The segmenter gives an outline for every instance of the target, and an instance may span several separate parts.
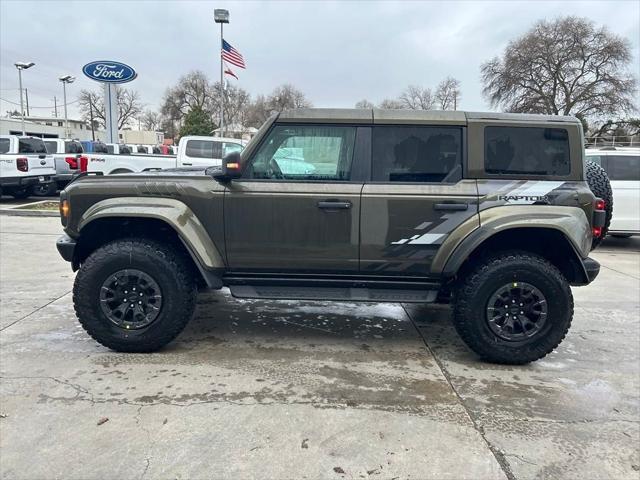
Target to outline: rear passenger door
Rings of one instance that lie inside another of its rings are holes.
[[[372,127],[372,182],[364,186],[361,199],[361,273],[389,276],[428,276],[433,258],[451,231],[477,213],[477,190],[475,180],[463,180],[464,130],[463,126],[441,126],[419,125],[412,126],[381,125]]]

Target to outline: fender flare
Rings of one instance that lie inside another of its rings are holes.
[[[467,258],[486,241],[495,235],[504,231],[524,228],[529,229],[536,228],[557,230],[565,237],[571,246],[577,260],[582,264],[582,259],[587,258],[591,243],[591,235],[590,224],[583,210],[575,207],[540,205],[505,205],[484,210],[479,213],[479,227],[472,229],[465,237],[450,236],[443,244],[434,258],[432,265],[432,273],[439,273],[449,277],[454,276]],[[466,223],[474,219],[469,219]]]
[[[187,205],[179,200],[170,198],[119,197],[102,200],[93,205],[83,213],[77,228],[78,234],[89,224],[99,219],[117,217],[151,218],[160,220],[172,227],[189,252],[196,265],[204,276],[207,282],[211,283],[206,271],[222,270],[226,267],[222,256],[199,219]]]

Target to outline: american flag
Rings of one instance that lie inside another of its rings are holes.
[[[223,46],[221,54],[222,55],[222,59],[240,68],[246,69],[243,57],[238,51],[227,42],[223,39]]]

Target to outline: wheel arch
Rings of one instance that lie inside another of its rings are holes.
[[[476,260],[497,252],[518,250],[534,253],[546,259],[560,270],[569,283],[573,285],[584,285],[590,283],[582,261],[582,258],[572,242],[562,230],[552,227],[512,227],[486,235],[479,233],[478,238],[468,240],[460,245],[446,264],[443,273],[447,278],[459,275],[472,265]]]
[[[571,284],[580,285],[590,283],[581,259],[588,257],[591,244],[590,225],[582,209],[572,207],[541,205],[498,206],[479,213],[479,227],[467,229],[463,237],[453,235],[444,244],[434,259],[433,266],[438,269],[434,273],[439,273],[446,277],[454,277],[477,257],[498,251],[515,250],[523,250],[535,253],[545,258],[558,267]]]
[[[154,198],[142,198],[138,197],[129,199],[121,197],[104,200],[95,204],[82,215],[77,228],[77,245],[73,263],[75,269],[94,250],[109,241],[124,237],[141,236],[154,238],[164,241],[173,241],[178,246],[186,251],[209,287],[218,288],[222,286],[220,273],[225,267],[223,259],[218,249],[195,214],[184,203],[174,199]]]

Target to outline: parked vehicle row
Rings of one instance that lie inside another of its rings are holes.
[[[32,194],[39,196],[54,195],[58,189],[62,189],[80,172],[94,172],[106,175],[195,166],[220,166],[222,157],[229,153],[241,151],[244,147],[242,141],[231,138],[196,136],[184,136],[177,147],[170,149],[176,153],[170,155],[168,146],[161,147],[148,145],[134,146],[122,144],[107,144],[100,142],[82,142],[70,139],[42,139],[34,137],[2,136],[0,151],[3,151],[2,168],[2,184],[4,192],[19,198],[24,198]],[[20,154],[29,152],[44,156],[42,165],[26,162],[30,155],[20,156],[23,160],[15,159]],[[43,171],[48,165],[49,171]],[[131,150],[135,147],[135,153]]]
[[[0,135],[0,194],[8,194],[18,198],[27,198],[31,193],[33,187],[49,188],[55,179],[56,173],[53,156],[48,153],[44,141],[40,138],[27,136],[7,135]]]

